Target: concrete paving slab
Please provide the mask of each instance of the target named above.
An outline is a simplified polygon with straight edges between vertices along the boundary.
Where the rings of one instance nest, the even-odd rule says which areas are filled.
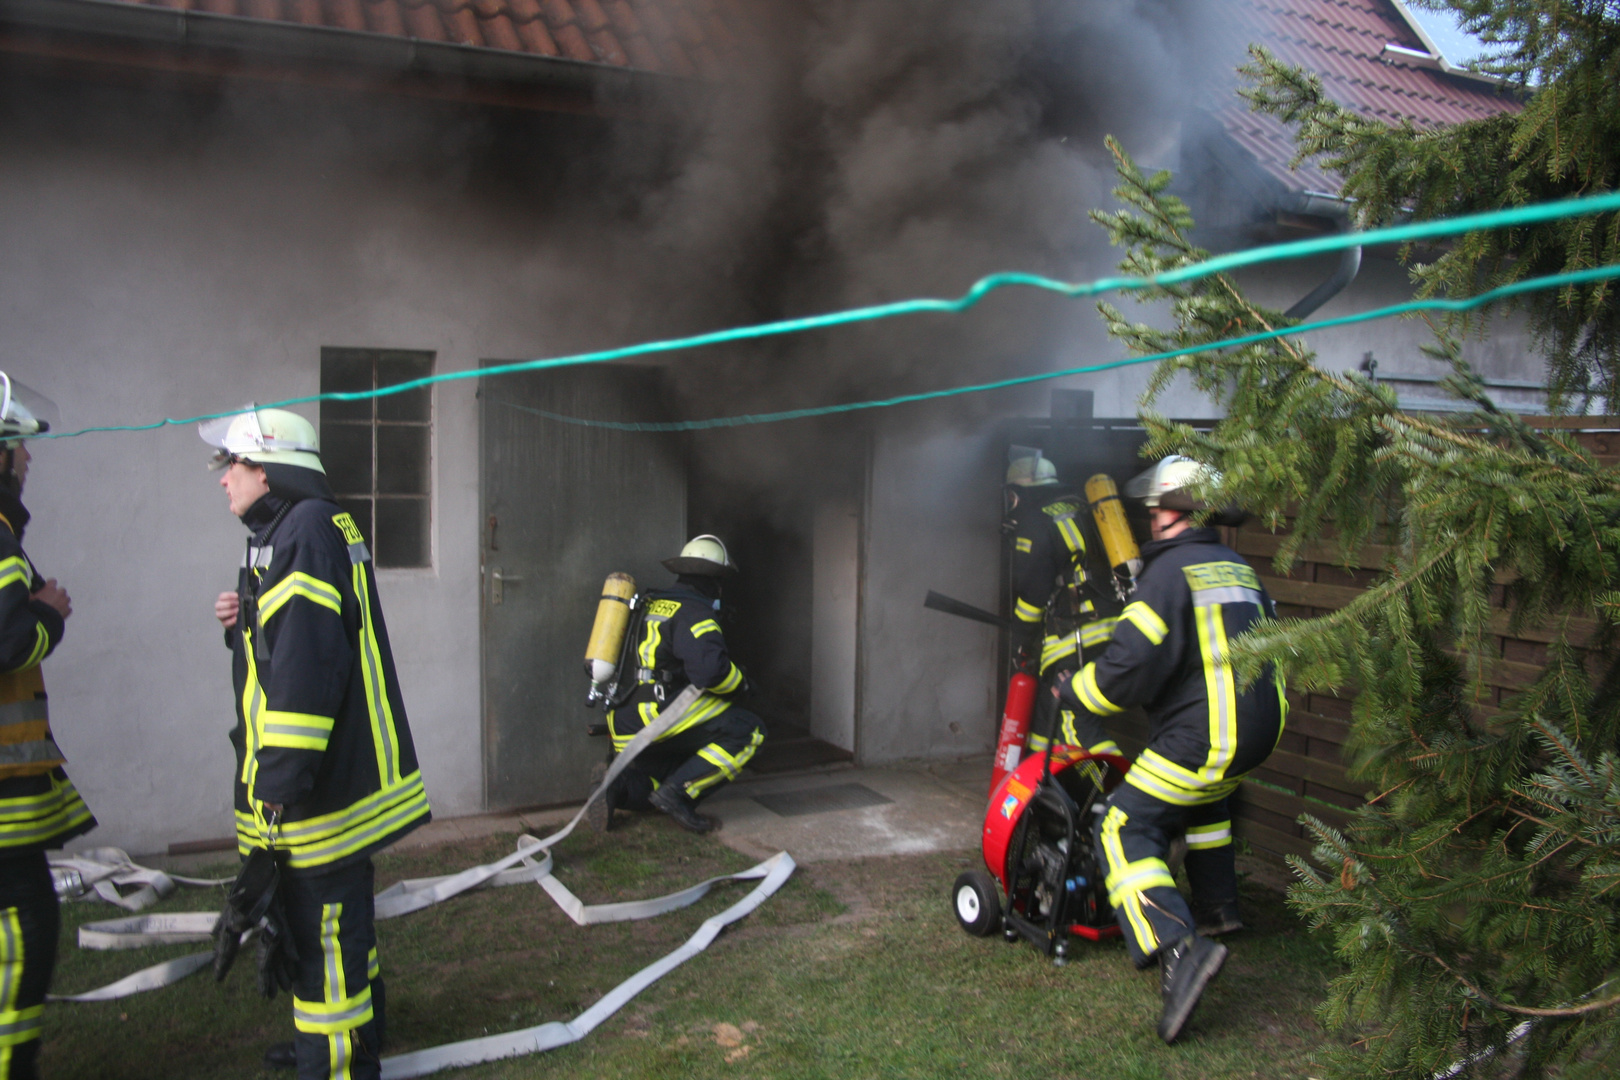
[[[974,848],[978,845],[985,807],[989,759],[980,762],[900,765],[877,768],[851,768],[828,773],[788,775],[735,783],[705,802],[703,809],[723,822],[720,840],[752,856],[786,849],[799,863]]]

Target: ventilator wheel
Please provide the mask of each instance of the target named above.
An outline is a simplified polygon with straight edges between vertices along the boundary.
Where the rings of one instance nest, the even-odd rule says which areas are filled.
[[[957,878],[952,891],[953,907],[959,923],[965,932],[978,937],[990,936],[1002,925],[1000,894],[994,879],[985,870],[972,870],[963,873]]]

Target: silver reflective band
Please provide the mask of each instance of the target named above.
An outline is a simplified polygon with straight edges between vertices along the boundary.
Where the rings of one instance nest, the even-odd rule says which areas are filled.
[[[61,762],[65,760],[54,742],[50,738],[19,743],[0,745],[0,766],[18,766],[50,762]]]
[[[268,567],[274,560],[274,549],[273,545],[258,547],[249,545],[242,564],[243,568],[251,566]]]
[[[0,705],[0,726],[22,723],[48,720],[48,702],[41,698],[29,698]]]
[[[1197,590],[1192,592],[1194,606],[1201,607],[1223,604],[1247,603],[1257,606],[1263,606],[1262,594],[1258,591],[1241,586],[1223,586],[1209,589]]]
[[[363,563],[370,559],[369,551],[364,543],[348,544],[348,552],[352,564],[358,564]]]

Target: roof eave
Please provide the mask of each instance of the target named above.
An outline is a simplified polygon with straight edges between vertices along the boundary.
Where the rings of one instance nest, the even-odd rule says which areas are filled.
[[[302,64],[363,71],[385,79],[421,76],[553,91],[598,105],[622,105],[696,84],[692,80],[632,68],[370,32],[133,4],[117,0],[0,0],[0,26],[185,50],[228,52]]]

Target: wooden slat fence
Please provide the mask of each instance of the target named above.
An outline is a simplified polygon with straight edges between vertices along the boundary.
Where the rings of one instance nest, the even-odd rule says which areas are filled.
[[[1297,818],[1305,812],[1339,828],[1371,792],[1346,775],[1340,754],[1348,736],[1352,695],[1289,692],[1289,721],[1276,751],[1242,786],[1234,802],[1234,830],[1262,860],[1281,866],[1286,855],[1308,855],[1313,845]],[[1388,548],[1366,544],[1346,566],[1335,543],[1306,544],[1288,576],[1278,576],[1270,564],[1283,539],[1254,523],[1227,532],[1229,543],[1253,565],[1283,617],[1314,617],[1345,606],[1369,585],[1388,558]],[[1491,697],[1479,707],[1487,714],[1506,695],[1532,683],[1543,670],[1547,645],[1559,631],[1555,625],[1519,629],[1509,637],[1504,583],[1497,584],[1492,601],[1501,609],[1492,619],[1497,656],[1484,673]],[[1620,463],[1620,417],[1528,418],[1533,426],[1557,430],[1560,437],[1573,437],[1606,464]],[[1145,745],[1148,728],[1145,716],[1134,710],[1116,730],[1127,753],[1135,754]],[[1559,625],[1567,620],[1576,640],[1584,639],[1597,625],[1591,618],[1559,616]]]

